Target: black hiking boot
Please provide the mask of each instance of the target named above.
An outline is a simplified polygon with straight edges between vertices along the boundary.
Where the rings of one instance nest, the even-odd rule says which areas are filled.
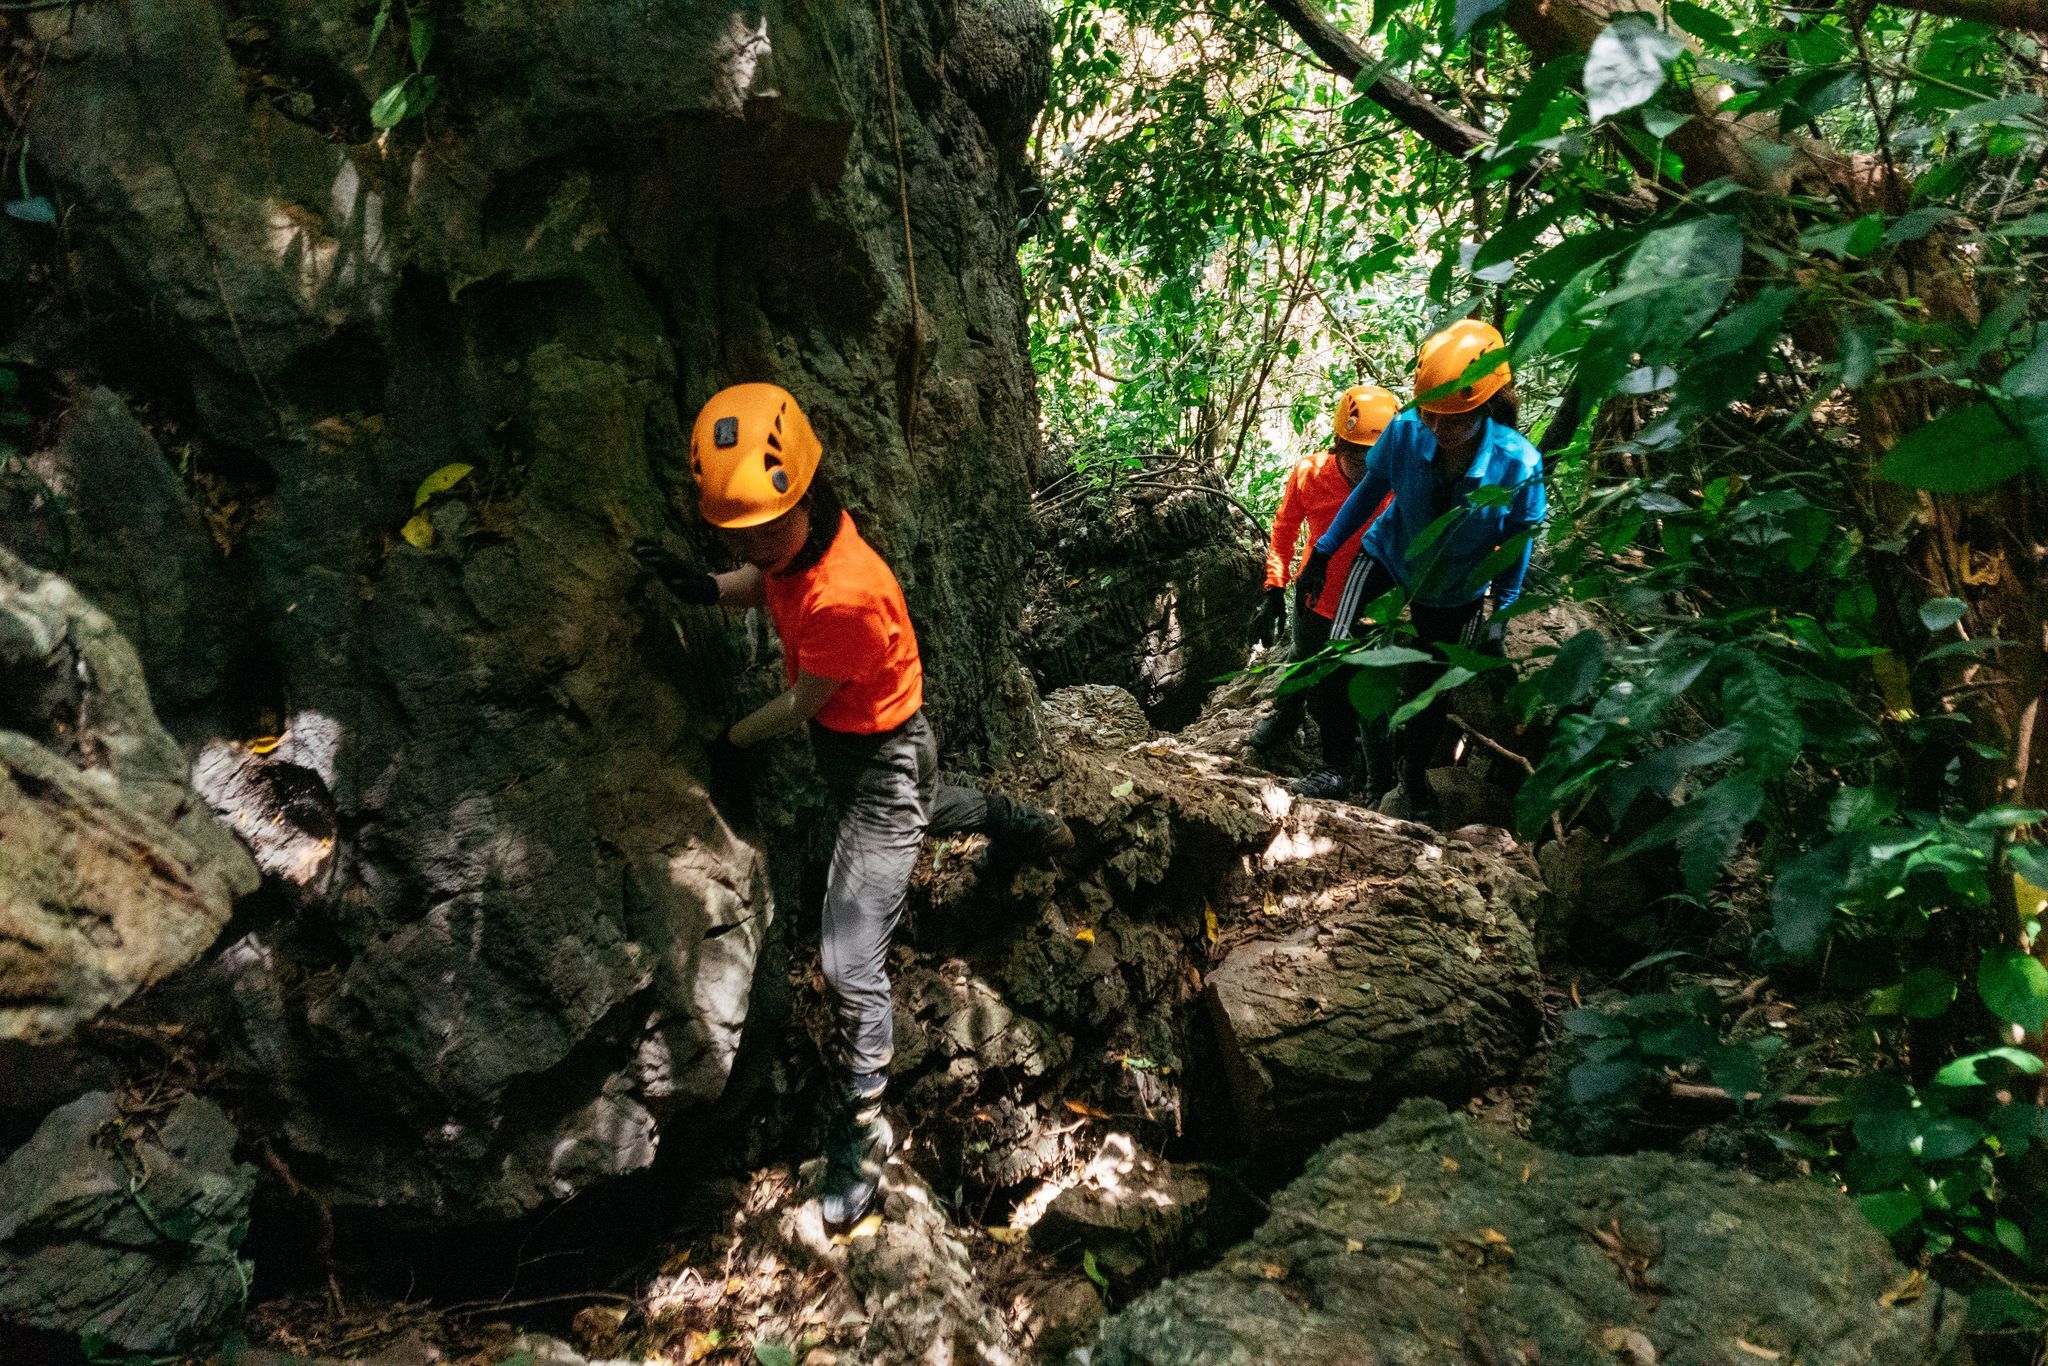
[[[1250,734],[1248,747],[1254,756],[1265,757],[1282,747],[1292,736],[1297,724],[1296,720],[1275,709],[1270,711],[1256,723]]]
[[[1075,841],[1071,829],[1055,813],[1017,802],[997,792],[987,795],[988,814],[985,829],[988,845],[982,859],[983,869],[1014,870],[1031,859],[1063,853],[1073,848]]]
[[[1289,790],[1299,797],[1341,800],[1347,796],[1350,785],[1342,774],[1332,769],[1318,768],[1289,783]]]
[[[868,1213],[880,1186],[881,1172],[896,1143],[892,1128],[880,1109],[885,1080],[879,1073],[854,1079],[843,1088],[840,1104],[828,1128],[825,1145],[826,1167],[820,1190],[821,1213],[826,1226],[843,1229],[856,1223]]]

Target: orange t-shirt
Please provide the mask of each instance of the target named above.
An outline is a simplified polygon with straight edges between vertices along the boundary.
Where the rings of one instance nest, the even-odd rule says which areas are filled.
[[[1302,524],[1306,522],[1310,547],[1325,533],[1354,486],[1346,479],[1335,454],[1325,449],[1304,457],[1291,469],[1275,519],[1267,559],[1266,588],[1287,586],[1297,561],[1297,544]],[[1347,579],[1362,542],[1363,530],[1331,555],[1325,588],[1312,608],[1320,616],[1333,619]]]
[[[838,531],[819,563],[795,575],[765,575],[766,603],[783,645],[788,682],[793,686],[800,671],[842,683],[815,719],[827,729],[843,733],[874,734],[894,729],[917,712],[922,703],[922,672],[917,643],[903,594],[893,572],[859,534],[850,516],[842,512]]]

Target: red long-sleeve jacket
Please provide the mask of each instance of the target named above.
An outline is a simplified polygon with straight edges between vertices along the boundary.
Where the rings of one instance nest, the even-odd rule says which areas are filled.
[[[1290,472],[1275,519],[1267,559],[1266,588],[1285,587],[1291,580],[1298,565],[1297,544],[1305,522],[1310,546],[1326,531],[1354,486],[1344,476],[1336,456],[1325,449],[1301,458]],[[1323,593],[1311,607],[1318,615],[1332,619],[1361,543],[1362,531],[1332,555]]]

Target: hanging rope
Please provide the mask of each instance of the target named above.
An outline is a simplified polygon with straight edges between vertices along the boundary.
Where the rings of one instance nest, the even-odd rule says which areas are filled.
[[[911,315],[910,337],[911,355],[910,381],[904,406],[903,427],[907,453],[915,457],[916,410],[921,383],[922,344],[924,337],[907,187],[907,177],[897,104],[898,98],[887,0],[878,0],[890,125],[895,162]]]

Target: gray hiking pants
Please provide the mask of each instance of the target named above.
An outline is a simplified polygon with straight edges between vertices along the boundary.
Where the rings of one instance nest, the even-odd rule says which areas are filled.
[[[922,710],[894,730],[877,735],[846,734],[811,725],[813,749],[829,793],[841,813],[828,876],[821,927],[822,967],[837,1008],[843,1065],[854,1074],[883,1072],[891,1060],[893,1044],[891,987],[886,964],[889,941],[905,906],[909,883],[925,834],[981,829],[987,821],[988,802],[981,792],[938,782],[936,740]]]

